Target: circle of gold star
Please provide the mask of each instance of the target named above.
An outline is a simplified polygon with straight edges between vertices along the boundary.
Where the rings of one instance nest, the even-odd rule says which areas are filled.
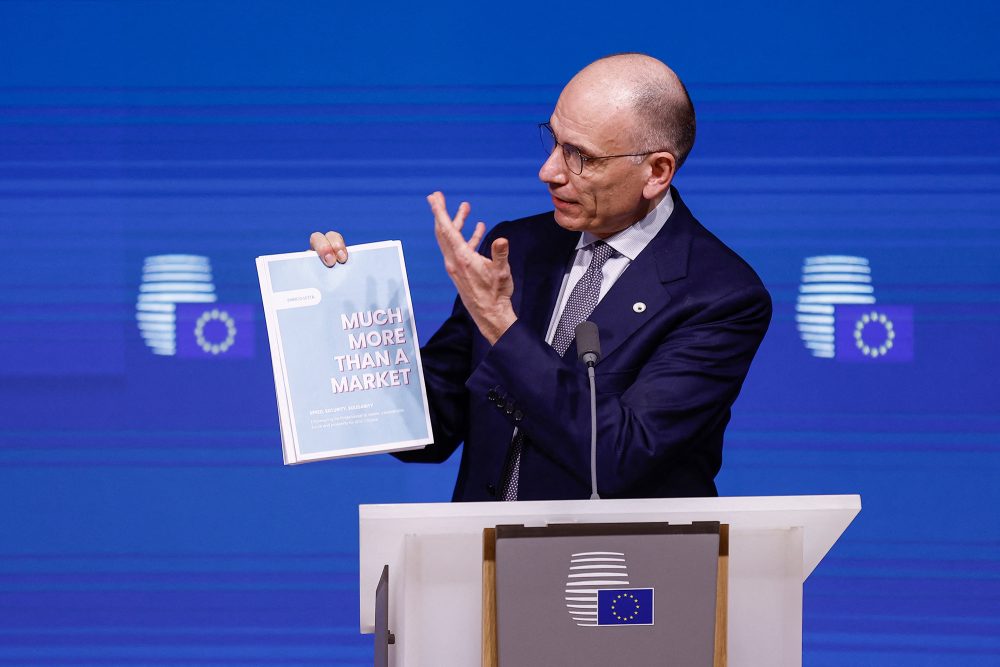
[[[237,331],[234,319],[225,310],[213,309],[202,314],[197,320],[194,333],[197,343],[201,349],[210,354],[217,355],[221,352],[225,352],[234,344]],[[220,321],[225,325],[227,332],[226,338],[220,342],[214,343],[208,340],[204,334],[205,326],[212,320]]]
[[[633,620],[638,617],[640,606],[638,599],[630,593],[620,593],[613,598],[611,605],[611,613],[617,620],[627,622]],[[633,604],[632,612],[624,612],[620,614],[616,608],[619,603],[624,597]]]
[[[853,334],[856,346],[863,354],[872,358],[883,356],[893,347],[895,335],[893,322],[884,314],[873,310],[862,315],[860,319],[856,322]],[[865,329],[871,326],[878,326],[882,328],[884,333],[882,343],[878,345],[870,345],[865,342],[864,335]]]

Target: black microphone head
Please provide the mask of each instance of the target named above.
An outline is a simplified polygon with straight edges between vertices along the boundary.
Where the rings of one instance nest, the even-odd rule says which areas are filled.
[[[578,324],[575,330],[577,350],[579,359],[589,364],[595,364],[600,358],[601,354],[599,332],[597,325],[590,321],[585,321]]]

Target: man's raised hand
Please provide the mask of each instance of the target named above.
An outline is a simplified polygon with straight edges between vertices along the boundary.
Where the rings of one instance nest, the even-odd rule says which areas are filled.
[[[493,345],[517,318],[512,306],[513,282],[508,262],[509,246],[507,239],[501,238],[494,240],[491,246],[492,260],[480,255],[476,250],[485,232],[485,223],[478,222],[469,240],[465,239],[461,232],[471,208],[467,201],[461,204],[454,218],[448,214],[444,195],[440,192],[435,192],[426,198],[434,215],[435,233],[444,261],[446,270],[453,281],[461,299],[483,336]]]

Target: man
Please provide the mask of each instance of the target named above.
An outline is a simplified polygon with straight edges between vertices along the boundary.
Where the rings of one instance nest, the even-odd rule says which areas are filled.
[[[604,356],[596,367],[597,405],[597,483],[601,497],[709,496],[717,493],[713,480],[721,465],[723,434],[734,402],[771,317],[770,298],[754,271],[695,220],[670,184],[694,141],[694,112],[683,84],[664,63],[642,54],[621,54],[597,60],[575,76],[563,90],[549,121],[540,128],[552,151],[538,173],[551,195],[555,211],[498,225],[484,240],[485,226],[479,222],[468,241],[461,231],[471,208],[464,201],[452,218],[439,191],[428,197],[445,266],[459,293],[453,313],[422,350],[435,442],[423,450],[398,454],[405,461],[444,461],[464,442],[454,500],[526,500],[590,497],[590,417],[588,376],[571,340],[576,323],[588,318],[599,326]],[[328,266],[348,260],[341,235],[313,233],[310,244]]]

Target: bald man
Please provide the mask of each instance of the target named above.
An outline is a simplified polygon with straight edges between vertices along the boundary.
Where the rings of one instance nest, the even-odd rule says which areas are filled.
[[[590,405],[588,376],[571,339],[574,325],[588,318],[600,328],[603,356],[596,368],[597,406],[597,484],[601,498],[717,496],[714,478],[721,466],[723,435],[735,400],[770,321],[771,301],[759,278],[745,262],[697,222],[670,183],[695,143],[695,112],[682,82],[664,63],[642,54],[622,54],[600,59],[579,72],[562,91],[552,115],[539,129],[550,153],[538,174],[551,196],[554,211],[497,225],[488,235],[480,222],[466,240],[462,230],[471,208],[464,201],[452,217],[441,192],[428,196],[443,262],[459,293],[452,315],[421,351],[435,432],[433,446],[396,455],[404,461],[441,462],[463,444],[454,501],[586,499],[591,493]],[[329,267],[348,260],[344,239],[334,232],[312,234],[311,245]]]

